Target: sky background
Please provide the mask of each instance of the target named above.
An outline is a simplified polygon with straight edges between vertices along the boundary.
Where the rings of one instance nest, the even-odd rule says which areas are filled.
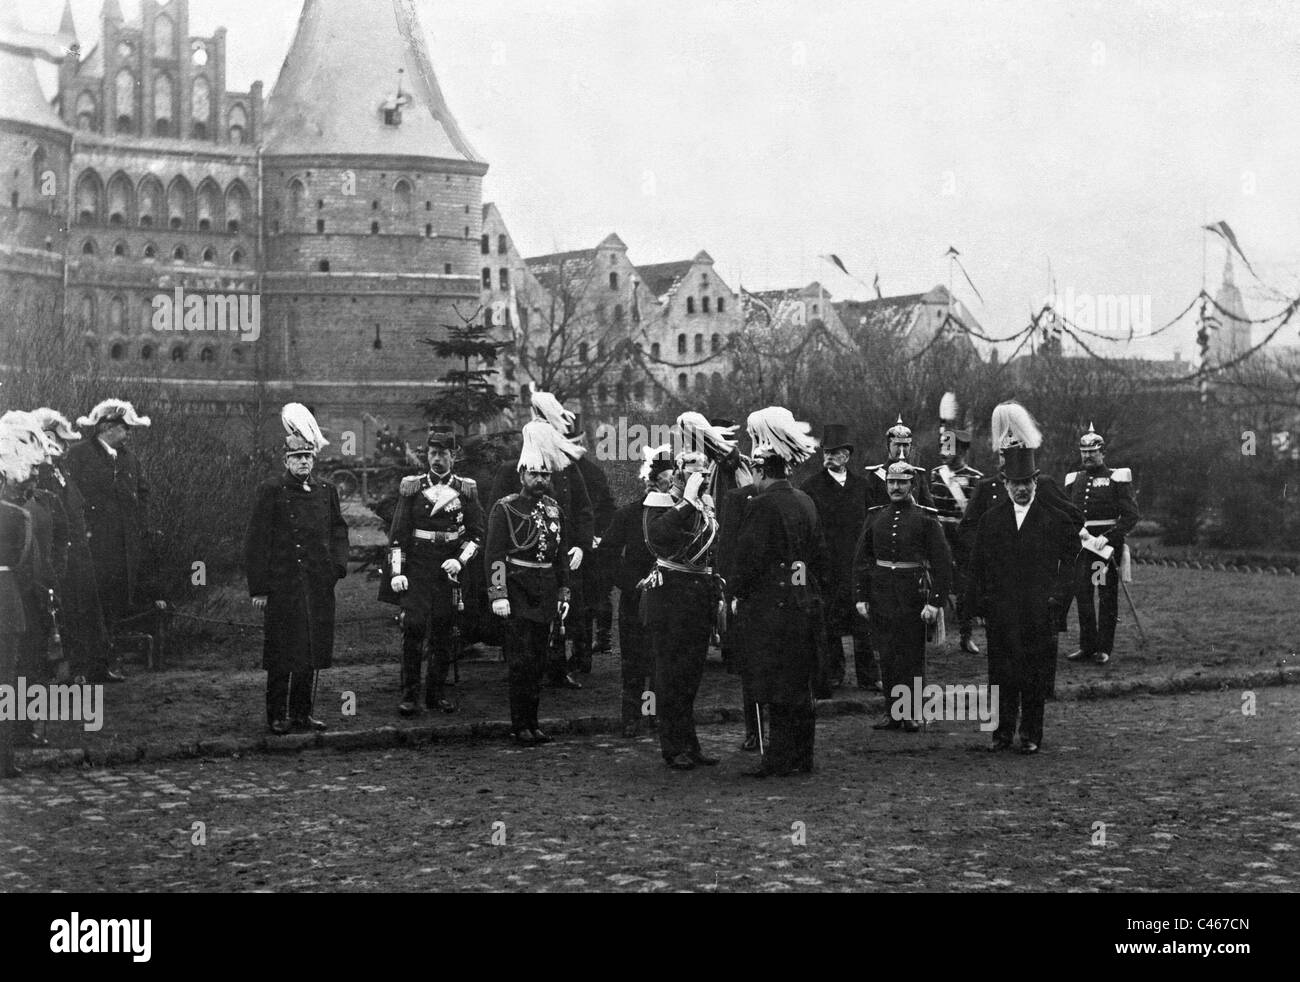
[[[1149,296],[1156,328],[1187,305],[1202,286],[1202,223],[1227,219],[1263,281],[1293,297],[1300,293],[1300,3],[1121,0],[1114,2],[932,2],[925,0],[550,0],[417,0],[439,81],[462,128],[491,166],[484,185],[525,255],[593,246],[612,230],[623,237],[636,264],[685,259],[706,248],[732,289],[790,288],[818,279],[839,299],[873,294],[817,257],[834,252],[866,284],[878,273],[885,295],[921,292],[949,279],[946,248],[957,246],[985,304],[957,277],[956,292],[994,337],[1017,332],[1049,292],[1049,258],[1059,294]],[[191,34],[228,28],[228,87],[241,91],[260,78],[270,93],[297,23],[300,0],[191,0]],[[1113,353],[1146,357],[1193,356],[1195,324],[1190,321],[1155,338],[1115,347]],[[54,29],[62,0],[16,0],[27,28]],[[79,35],[86,48],[99,36],[99,0],[72,0]],[[1238,264],[1237,277],[1253,317],[1279,308]],[[1206,249],[1211,293],[1220,282],[1225,249],[1215,240]],[[120,0],[128,19],[138,12],[138,0]],[[1300,341],[1294,322],[1277,340]]]

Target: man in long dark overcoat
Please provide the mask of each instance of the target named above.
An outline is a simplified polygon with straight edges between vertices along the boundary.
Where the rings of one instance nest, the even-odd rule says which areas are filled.
[[[317,453],[326,443],[309,412],[299,404],[289,404],[281,414],[286,426],[285,472],[259,485],[244,549],[248,587],[254,606],[265,611],[263,665],[268,674],[266,702],[268,723],[273,734],[285,734],[292,728],[324,730],[325,724],[312,716],[316,672],[332,665],[336,582],[345,576],[350,541],[335,485],[312,476]]]
[[[1010,749],[1019,723],[1022,753],[1037,753],[1042,742],[1044,708],[1051,666],[1056,654],[1056,634],[1065,627],[1061,613],[1070,597],[1075,557],[1079,548],[1076,526],[1038,496],[1034,450],[1018,447],[1005,450],[1003,474],[1008,495],[985,514],[976,530],[966,597],[972,611],[986,619],[990,685],[997,686],[998,726],[994,733],[992,750]]]

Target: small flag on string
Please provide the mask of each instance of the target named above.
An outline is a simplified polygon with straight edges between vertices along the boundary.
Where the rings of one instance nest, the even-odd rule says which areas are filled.
[[[982,305],[986,302],[974,284],[960,260],[960,253],[951,245],[945,255],[953,260],[961,271],[971,289],[980,300]]]
[[[1233,231],[1226,221],[1219,221],[1202,227],[1217,235],[1225,241],[1228,245],[1241,259],[1246,266],[1255,277],[1259,278],[1244,255]]]

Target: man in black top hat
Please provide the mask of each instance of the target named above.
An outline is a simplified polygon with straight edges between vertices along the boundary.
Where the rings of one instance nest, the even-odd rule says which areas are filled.
[[[464,607],[459,576],[482,547],[485,521],[474,481],[451,473],[457,449],[453,428],[446,426],[431,426],[427,441],[428,471],[411,491],[402,493],[390,528],[388,568],[381,580],[379,600],[400,606],[403,637],[401,716],[412,716],[417,710],[425,640],[429,643],[430,659],[424,698],[426,708],[452,713],[459,707],[447,696],[447,678],[453,657],[454,631],[459,612]]]
[[[841,638],[848,633],[853,638],[856,681],[860,688],[880,689],[879,671],[871,648],[870,631],[866,619],[856,616],[852,591],[853,555],[866,519],[868,490],[866,478],[852,471],[848,466],[855,446],[848,440],[848,428],[843,424],[834,423],[825,425],[820,442],[824,467],[799,487],[814,501],[829,551],[829,565],[824,597],[830,657],[831,684],[837,687],[842,684],[846,670]]]
[[[1037,754],[1043,738],[1044,705],[1056,651],[1056,635],[1063,627],[1062,611],[1068,601],[1078,545],[1077,530],[1064,513],[1048,505],[1038,493],[1034,450],[1022,446],[1005,449],[1003,473],[1007,495],[979,520],[967,581],[967,604],[974,613],[986,619],[990,685],[997,686],[998,725],[993,738],[993,751],[1010,749],[1019,723],[1022,753]]]

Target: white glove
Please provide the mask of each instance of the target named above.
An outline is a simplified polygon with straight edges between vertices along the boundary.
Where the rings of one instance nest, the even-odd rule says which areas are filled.
[[[561,601],[557,603],[557,612],[559,619],[563,620],[567,618],[570,608],[570,604],[567,602]]]
[[[506,617],[510,616],[511,610],[509,599],[504,599],[493,600],[491,607],[493,614],[499,617]]]
[[[391,578],[390,583],[391,589],[396,593],[401,593],[407,591],[409,587],[408,578],[404,575],[396,575]]]
[[[732,615],[735,615],[737,613],[738,605],[738,598],[732,598],[730,605]]]
[[[410,496],[414,495],[419,491],[421,480],[420,475],[412,475],[403,478],[399,485],[399,493],[403,496]]]
[[[583,560],[583,550],[575,546],[570,549],[568,553],[569,559],[569,570],[576,570],[580,567]]]
[[[1103,548],[1108,544],[1108,540],[1105,535],[1101,535],[1096,537],[1095,543],[1099,548]]]
[[[868,606],[866,602],[856,602],[855,608],[860,617],[866,618],[868,615]]]
[[[1086,527],[1080,529],[1078,534],[1081,541],[1087,542],[1091,537],[1091,535],[1088,531]]]
[[[921,618],[925,623],[930,624],[936,623],[939,615],[940,609],[934,605],[926,604],[921,613]]]
[[[598,536],[593,538],[593,549],[598,548],[603,538]]]
[[[706,475],[701,472],[696,472],[689,475],[685,487],[683,494],[683,499],[698,508],[702,505],[701,496],[701,489],[705,483]]]
[[[441,567],[444,573],[453,579],[457,577],[463,568],[463,564],[456,558],[451,558],[443,562]]]

